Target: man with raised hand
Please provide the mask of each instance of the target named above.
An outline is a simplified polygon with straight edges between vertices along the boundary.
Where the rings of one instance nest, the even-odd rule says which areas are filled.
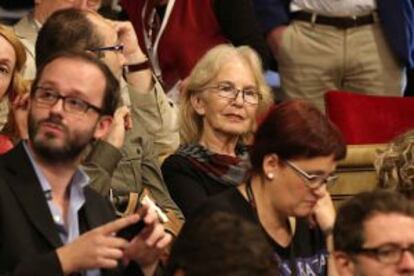
[[[112,118],[119,98],[118,83],[108,68],[99,61],[85,53],[62,53],[48,59],[39,70],[30,94],[29,120],[29,139],[19,144],[7,154],[0,157],[0,274],[27,275],[65,275],[80,273],[84,275],[152,275],[156,268],[159,256],[172,239],[164,230],[152,208],[146,207],[138,214],[112,221],[115,217],[114,212],[107,201],[88,187],[89,178],[79,167],[85,149],[92,140],[105,136],[112,123]],[[145,221],[145,227],[130,242],[115,235],[120,230],[141,220]]]

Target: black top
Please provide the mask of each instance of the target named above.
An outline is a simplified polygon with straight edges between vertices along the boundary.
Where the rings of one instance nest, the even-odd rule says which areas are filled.
[[[164,162],[161,168],[164,179],[165,182],[172,198],[186,217],[191,214],[194,209],[198,207],[211,196],[218,194],[226,190],[230,187],[223,184],[215,180],[204,172],[195,167],[187,158],[176,154],[171,154]]]
[[[281,246],[276,242],[265,232],[266,236],[273,247],[276,257],[280,263],[280,275],[326,275],[327,265],[327,253],[324,234],[319,229],[310,227],[306,219],[298,218],[296,221],[296,229],[291,244],[286,247]],[[261,225],[254,209],[251,205],[241,194],[235,187],[229,190],[211,198],[203,204],[194,212],[193,216],[189,218],[187,223],[190,223],[199,216],[206,216],[218,211],[222,211],[237,215],[246,219],[258,225]]]

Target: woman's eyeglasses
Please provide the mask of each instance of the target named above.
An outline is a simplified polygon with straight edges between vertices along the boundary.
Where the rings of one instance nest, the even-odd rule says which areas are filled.
[[[216,91],[218,96],[223,98],[228,99],[233,101],[237,99],[238,95],[241,93],[243,99],[245,103],[252,105],[258,105],[262,97],[261,93],[254,87],[248,87],[240,89],[235,86],[236,85],[231,82],[221,82],[217,84],[218,85],[205,87],[204,89],[211,89]]]
[[[334,183],[337,179],[339,175],[333,174],[328,176],[324,176],[315,174],[310,174],[300,168],[296,165],[290,161],[287,160],[283,162],[293,170],[296,174],[304,179],[306,184],[311,188],[314,189],[318,188],[323,185],[330,185]]]

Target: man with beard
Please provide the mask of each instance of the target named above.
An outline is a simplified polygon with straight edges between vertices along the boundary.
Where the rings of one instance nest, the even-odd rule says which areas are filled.
[[[169,243],[171,238],[158,221],[154,210],[149,207],[143,207],[138,214],[112,221],[115,216],[108,202],[88,187],[89,178],[79,167],[83,152],[92,139],[98,139],[106,134],[112,122],[112,118],[119,96],[118,83],[107,67],[87,54],[61,53],[49,59],[39,71],[33,85],[30,97],[29,120],[29,140],[19,144],[11,151],[0,158],[0,274],[27,275],[65,275],[82,273],[82,275],[129,275],[152,274],[157,266],[159,254]],[[137,223],[141,218],[145,224],[143,230],[130,241],[116,236],[116,232],[130,225]]]
[[[377,276],[414,275],[414,202],[397,193],[386,191],[376,191],[372,192],[366,192],[358,195],[342,205],[337,216],[334,228],[334,257],[339,275],[344,276],[358,275],[363,276]]]

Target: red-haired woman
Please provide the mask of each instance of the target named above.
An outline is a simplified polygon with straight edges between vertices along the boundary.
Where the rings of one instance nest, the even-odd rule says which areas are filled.
[[[337,161],[345,158],[346,148],[342,136],[332,123],[313,105],[301,100],[295,100],[281,104],[269,113],[258,129],[250,157],[252,165],[252,173],[250,179],[240,186],[225,192],[209,200],[196,215],[207,214],[204,212],[226,211],[237,214],[261,225],[272,244],[275,254],[280,262],[280,275],[325,275],[328,270],[333,272],[333,264],[328,258],[327,244],[331,239],[331,231],[335,218],[335,211],[329,194],[326,188],[336,177],[335,172]]]

